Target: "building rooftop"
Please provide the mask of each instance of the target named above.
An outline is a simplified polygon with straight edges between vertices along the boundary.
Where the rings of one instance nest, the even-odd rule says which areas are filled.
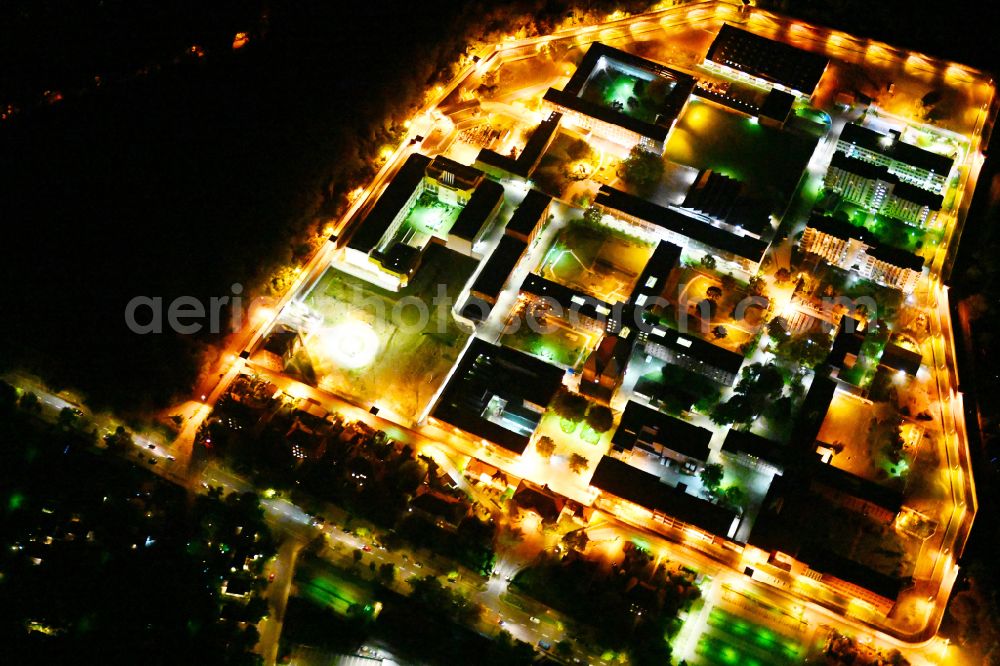
[[[869,248],[865,251],[868,255],[892,265],[917,271],[922,270],[924,261],[920,256],[906,250],[893,247],[881,242],[873,233],[863,227],[854,225],[846,221],[814,212],[808,221],[807,226],[828,235],[844,240],[855,239],[864,242]]]
[[[649,333],[649,340],[661,344],[670,349],[676,354],[684,356],[698,364],[702,364],[710,366],[737,376],[746,358],[741,354],[718,346],[699,338],[682,334],[675,330],[661,324],[654,324]]]
[[[529,238],[540,223],[553,198],[537,190],[530,189],[514,212],[506,226],[506,233],[525,238]]]
[[[903,142],[899,137],[899,133],[894,131],[887,135],[855,123],[849,123],[844,126],[839,139],[875,153],[880,154],[913,167],[919,168],[945,176],[950,173],[954,160],[949,157],[925,150],[914,145]]]
[[[472,284],[471,291],[478,294],[495,299],[500,293],[522,255],[527,247],[526,242],[511,236],[503,235],[497,246],[485,262]]]
[[[613,449],[620,451],[629,451],[638,448],[655,453],[654,446],[661,446],[689,458],[703,462],[707,461],[712,432],[694,425],[675,417],[657,411],[633,401],[628,401],[612,440]]]
[[[806,51],[787,44],[766,38],[725,23],[710,47],[706,59],[781,85],[809,96],[813,93],[829,62],[827,58],[819,54]]]
[[[770,229],[770,211],[766,203],[748,196],[746,189],[741,182],[709,169],[701,171],[685,197],[682,206],[698,211],[703,214],[742,228],[759,237]]]
[[[561,309],[560,317],[567,317],[571,311],[592,319],[606,320],[612,312],[612,306],[606,302],[533,273],[529,273],[525,278],[520,287],[520,291],[541,298],[545,298],[551,303],[557,304]]]
[[[552,491],[546,486],[540,486],[527,480],[522,480],[513,494],[514,500],[521,508],[534,511],[546,522],[555,522],[561,514],[566,504],[566,498]]]
[[[663,293],[670,274],[680,261],[682,250],[679,246],[661,240],[657,244],[638,279],[629,298],[628,304],[643,307],[649,300],[660,297]],[[645,295],[645,299],[639,298]],[[644,303],[639,303],[640,299]]]
[[[882,365],[890,369],[904,372],[912,377],[916,375],[922,363],[922,356],[920,353],[890,342],[886,344],[879,362]]]
[[[461,210],[449,233],[459,238],[471,241],[479,235],[491,213],[504,199],[504,188],[498,183],[488,179],[483,179],[476,188],[465,207]]]
[[[722,451],[733,453],[742,453],[764,461],[771,464],[780,469],[784,467],[787,457],[787,452],[784,446],[780,443],[750,432],[731,428],[727,433],[722,446]]]
[[[727,536],[737,516],[731,510],[686,493],[682,490],[661,482],[655,475],[643,471],[615,458],[604,456],[596,467],[590,482],[591,486],[619,498],[667,515],[716,535]]]
[[[346,246],[366,254],[376,246],[385,234],[393,220],[420,183],[432,161],[430,157],[415,153],[410,155],[394,176],[389,184],[365,216],[353,224],[354,231]]]
[[[943,195],[935,193],[902,181],[894,174],[889,173],[887,166],[880,165],[857,158],[838,151],[834,155],[831,161],[832,166],[870,180],[879,180],[892,184],[894,196],[939,211],[943,205]]]
[[[767,95],[758,112],[758,116],[774,120],[784,124],[792,110],[795,99],[794,95],[776,88],[772,88]]]
[[[752,236],[742,236],[711,225],[673,208],[663,207],[639,197],[603,184],[594,202],[597,205],[620,211],[707,246],[759,263],[768,247],[768,243]]]
[[[474,338],[465,353],[457,363],[453,374],[432,414],[437,418],[519,454],[523,452],[544,409],[562,385],[563,370],[516,350],[491,344]]]

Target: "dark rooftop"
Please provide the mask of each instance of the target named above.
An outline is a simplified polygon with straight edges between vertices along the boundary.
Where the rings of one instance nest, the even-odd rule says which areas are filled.
[[[894,132],[889,135],[885,135],[871,129],[855,123],[848,123],[844,127],[840,136],[840,140],[891,158],[908,165],[946,176],[951,170],[954,160],[949,157],[932,152],[904,142],[899,139],[898,133]]]
[[[653,326],[649,334],[649,340],[661,344],[670,349],[676,354],[685,356],[690,360],[716,368],[735,375],[739,373],[745,358],[742,354],[718,346],[699,338],[682,334],[671,328],[658,324]]]
[[[737,180],[711,170],[702,170],[687,194],[683,203],[683,207],[699,211],[703,214],[743,228],[755,235],[760,236],[770,229],[769,211],[766,203],[749,196],[743,184]]]
[[[503,201],[504,189],[499,183],[488,179],[483,179],[474,191],[468,202],[459,214],[449,233],[459,238],[471,241],[479,235],[491,212]]]
[[[795,98],[792,94],[776,88],[772,88],[767,95],[763,103],[758,112],[759,116],[775,120],[783,123],[788,117],[791,112]]]
[[[888,343],[885,347],[879,362],[888,368],[898,371],[902,371],[912,376],[916,375],[922,363],[922,356],[919,352],[913,351],[893,343]]]
[[[392,180],[364,218],[354,222],[354,232],[346,246],[366,254],[376,246],[388,229],[392,221],[420,183],[432,161],[430,157],[415,153],[410,155],[394,176]]]
[[[750,432],[731,428],[727,433],[722,446],[723,451],[734,453],[743,453],[769,463],[780,469],[784,467],[786,460],[786,451],[784,445],[778,442],[770,440]]]
[[[694,425],[675,417],[657,411],[633,401],[628,402],[612,439],[613,449],[620,451],[631,450],[636,447],[652,451],[651,445],[660,445],[687,457],[704,462],[707,461],[712,432]]]
[[[657,477],[615,458],[604,456],[596,467],[590,485],[619,498],[673,517],[683,522],[723,537],[727,536],[736,516],[734,512],[661,482]]]
[[[593,203],[636,217],[702,244],[756,262],[760,262],[768,246],[768,242],[749,236],[741,236],[711,225],[672,208],[665,208],[639,197],[603,184]]]
[[[632,305],[638,305],[636,301],[642,295],[651,298],[659,297],[663,292],[669,275],[678,264],[683,250],[677,245],[661,240],[657,244],[638,279],[628,301]]]
[[[520,287],[520,291],[541,298],[547,299],[561,308],[561,313],[555,313],[564,318],[570,316],[570,312],[574,312],[592,319],[600,319],[605,320],[612,312],[611,305],[601,300],[558,283],[547,279],[534,273],[529,273],[525,278]]]
[[[479,339],[474,339],[460,360],[434,411],[435,417],[521,454],[530,438],[484,418],[483,414],[492,397],[498,396],[507,402],[506,408],[516,416],[537,422],[538,413],[529,413],[526,402],[545,408],[560,388],[564,374],[563,370],[516,350],[491,344]]]
[[[523,241],[512,236],[503,235],[497,246],[483,265],[481,270],[472,284],[471,292],[495,299],[500,293],[526,248],[527,244]]]
[[[711,61],[731,67],[811,96],[830,61],[822,55],[806,51],[787,44],[766,38],[725,23],[710,47],[706,58]]]
[[[543,220],[543,216],[552,201],[551,197],[537,190],[531,189],[527,193],[522,201],[515,210],[505,229],[506,233],[512,235],[524,238],[530,237],[534,230]]]

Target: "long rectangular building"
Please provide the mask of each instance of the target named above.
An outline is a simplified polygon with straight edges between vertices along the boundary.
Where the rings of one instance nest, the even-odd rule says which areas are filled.
[[[873,213],[878,213],[922,228],[935,225],[943,203],[943,196],[901,180],[898,176],[890,172],[887,166],[866,161],[839,151],[834,153],[830,166],[824,178],[826,188],[839,194],[845,199]]]
[[[654,520],[679,528],[689,527],[712,536],[726,538],[735,533],[739,523],[738,515],[724,507],[686,493],[683,489],[674,487],[662,482],[654,475],[636,468],[621,460],[605,455],[596,467],[589,485],[601,492],[596,504],[613,510],[616,503],[623,502],[640,507],[650,512]]]
[[[742,235],[712,225],[671,207],[664,207],[607,185],[601,185],[593,204],[607,215],[636,226],[653,236],[682,247],[694,244],[699,248],[711,251],[751,272],[756,271],[769,245],[766,241],[747,235]]]
[[[828,58],[816,53],[803,50],[782,42],[775,41],[729,24],[724,24],[712,44],[706,57],[707,63],[744,73],[787,92],[807,98],[812,96],[829,63]]]
[[[830,263],[846,270],[853,271],[866,278],[889,287],[898,289],[908,294],[914,291],[922,274],[923,259],[917,255],[881,242],[868,230],[834,218],[814,213],[810,218],[799,245],[803,251],[818,255]]]
[[[669,458],[683,462],[689,460],[703,464],[707,461],[709,453],[709,443],[712,437],[712,432],[672,416],[657,411],[630,400],[626,405],[618,426],[612,438],[612,449],[620,455],[630,455],[637,454],[660,459]]]
[[[888,172],[898,177],[902,181],[936,194],[943,194],[947,187],[947,182],[954,164],[953,158],[926,150],[902,141],[899,132],[894,130],[885,135],[870,128],[854,123],[848,123],[844,127],[838,139],[837,150],[849,157],[856,157],[867,162],[886,167]]]

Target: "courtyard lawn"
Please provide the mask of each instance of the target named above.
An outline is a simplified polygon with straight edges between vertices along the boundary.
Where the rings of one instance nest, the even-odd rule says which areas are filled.
[[[546,278],[610,303],[626,300],[653,250],[651,246],[605,227],[578,220],[572,222],[560,232],[543,258],[538,269],[539,274]]]
[[[663,108],[666,98],[674,87],[672,83],[659,79],[650,81],[609,66],[593,74],[584,86],[581,96],[584,100],[619,112],[643,122],[653,123]]]
[[[434,196],[424,193],[418,200],[407,216],[402,227],[404,229],[408,226],[418,233],[441,237],[445,237],[457,219],[461,208],[443,203]]]
[[[322,327],[305,340],[306,361],[312,366],[318,385],[362,405],[370,404],[374,398],[378,406],[390,409],[404,418],[416,418],[454,363],[468,336],[456,323],[450,313],[451,306],[475,268],[476,261],[437,245],[427,248],[424,260],[413,281],[398,293],[380,288],[331,267],[306,298],[306,304],[323,318]],[[363,341],[373,348],[371,361],[350,368],[334,360],[343,355],[344,348],[360,345],[358,339],[332,339],[324,334],[344,330],[345,325],[372,339]],[[439,288],[443,288],[445,302],[435,306]]]
[[[500,340],[501,344],[527,353],[547,362],[571,368],[578,368],[583,362],[595,343],[595,336],[586,333],[572,330],[567,324],[549,319],[542,322],[548,332],[537,332],[531,329],[523,319],[515,315],[510,328],[516,325],[517,329],[502,336]]]
[[[773,128],[752,123],[749,118],[700,100],[691,100],[681,115],[666,146],[665,157],[671,161],[702,169],[709,168],[747,183],[751,187],[782,203],[789,200],[807,164],[815,145],[815,140]]]

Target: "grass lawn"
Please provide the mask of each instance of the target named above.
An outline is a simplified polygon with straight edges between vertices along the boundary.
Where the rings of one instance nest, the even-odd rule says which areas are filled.
[[[476,267],[474,260],[436,245],[428,248],[422,265],[409,285],[397,294],[331,268],[306,298],[306,304],[324,318],[322,330],[306,340],[305,349],[320,386],[363,404],[374,402],[407,418],[414,418],[440,385],[468,337],[450,315],[450,301],[435,307],[434,301],[440,287],[452,303]],[[373,362],[363,367],[352,369],[337,366],[325,352],[323,332],[346,322],[362,322],[374,331],[378,339],[378,350]],[[417,303],[424,305],[423,314]]]
[[[641,121],[650,123],[655,122],[658,104],[646,94],[647,81],[613,68],[608,68],[593,75],[587,83],[581,95],[584,100],[615,110]]]
[[[610,303],[626,300],[651,254],[653,249],[650,245],[631,239],[610,229],[586,223],[581,220],[572,222],[560,232],[543,258],[537,272],[542,276]]]
[[[814,149],[815,141],[792,133],[753,123],[746,117],[702,101],[692,100],[681,115],[666,146],[665,157],[671,161],[701,169],[709,168],[747,183],[751,187],[779,202],[788,202]]]
[[[545,333],[533,331],[521,318],[517,323],[517,330],[503,335],[500,340],[501,344],[530,354],[545,361],[567,367],[577,368],[582,364],[595,341],[591,335],[571,330],[568,326],[548,320],[543,324],[551,331]]]

